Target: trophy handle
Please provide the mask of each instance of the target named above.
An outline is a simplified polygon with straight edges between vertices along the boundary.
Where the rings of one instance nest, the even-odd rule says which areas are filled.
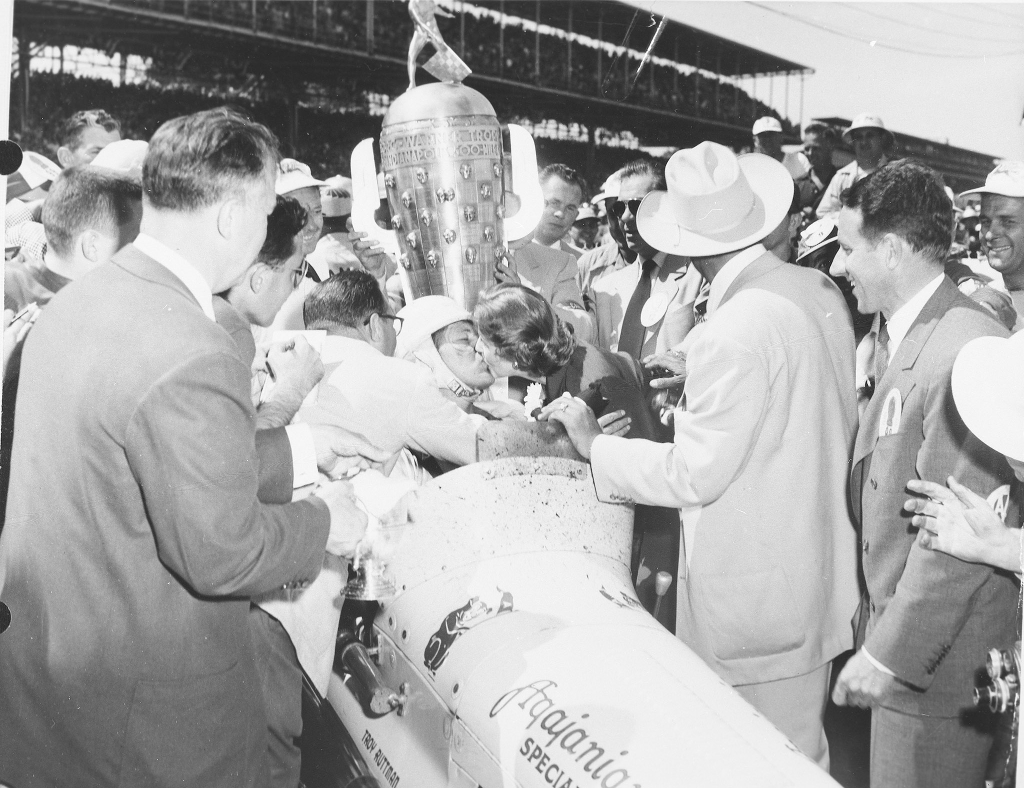
[[[351,217],[354,230],[365,234],[380,245],[387,254],[397,260],[399,253],[398,242],[394,231],[381,228],[374,219],[374,215],[381,205],[378,189],[376,168],[373,150],[373,138],[368,138],[360,142],[353,151],[351,156],[352,190],[352,208]]]
[[[533,138],[525,128],[516,124],[508,124],[511,151],[513,196],[515,200],[507,201],[510,194],[506,193],[506,201],[518,203],[516,211],[512,212],[512,206],[507,203],[506,208],[512,215],[504,219],[504,232],[506,243],[517,241],[532,232],[539,222],[543,211],[543,198],[539,181],[535,146]]]

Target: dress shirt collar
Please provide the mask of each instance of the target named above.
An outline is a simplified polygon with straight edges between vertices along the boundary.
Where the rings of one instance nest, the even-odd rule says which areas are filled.
[[[741,251],[730,259],[715,276],[711,282],[706,314],[709,318],[717,309],[729,288],[739,275],[754,261],[767,252],[763,244],[759,243]]]
[[[668,256],[666,252],[660,251],[648,259],[654,263],[656,268],[656,272],[652,275],[652,279],[657,277],[657,273],[661,268]],[[637,275],[638,281],[642,274],[644,265],[646,261],[645,259],[638,256],[636,261],[637,263]]]
[[[902,306],[898,309],[886,323],[889,337],[888,354],[890,361],[895,357],[898,347],[927,302],[940,286],[945,275],[940,273]]]
[[[133,243],[137,249],[165,267],[186,286],[209,318],[216,322],[212,300],[213,296],[209,285],[192,264],[181,255],[153,237],[140,233]]]

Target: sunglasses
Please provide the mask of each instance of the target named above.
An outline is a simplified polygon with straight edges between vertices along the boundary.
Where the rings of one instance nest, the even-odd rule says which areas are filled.
[[[628,206],[631,215],[636,216],[638,210],[643,198],[624,201],[617,200],[610,205],[610,212],[620,219],[624,214]]]

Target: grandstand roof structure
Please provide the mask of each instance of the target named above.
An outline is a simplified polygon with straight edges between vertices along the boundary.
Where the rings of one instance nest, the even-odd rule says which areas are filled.
[[[738,79],[801,77],[813,72],[808,68],[669,19],[639,78],[636,71],[652,41],[654,17],[626,3],[559,0],[481,0],[474,2],[442,2],[455,16],[439,22],[447,43],[475,70],[465,83],[486,93],[502,119],[516,116],[634,131],[645,145],[686,145],[710,138],[729,144],[749,144],[752,120],[773,110],[748,95]],[[309,83],[354,85],[384,96],[398,95],[406,86],[406,50],[413,29],[403,3],[383,0],[72,0],[20,0],[15,5],[15,36],[34,45],[93,47],[104,52],[155,58],[167,72],[204,68],[208,73],[233,68],[244,74],[270,75],[291,95],[300,95]],[[791,142],[799,137],[799,123],[782,118]],[[421,82],[431,79],[421,70]],[[219,57],[222,66],[210,66]]]

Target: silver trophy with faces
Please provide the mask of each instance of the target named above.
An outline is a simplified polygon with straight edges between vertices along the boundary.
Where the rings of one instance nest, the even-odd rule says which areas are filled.
[[[384,118],[380,140],[380,176],[376,167],[372,139],[363,140],[352,154],[354,228],[378,240],[397,259],[406,302],[427,295],[445,295],[472,311],[480,291],[494,284],[494,265],[507,255],[507,243],[524,237],[535,228],[543,209],[533,139],[524,128],[510,123],[504,130],[491,104],[481,93],[460,83],[470,71],[442,41],[430,39],[438,51],[423,67],[443,81],[411,88],[392,102]],[[384,198],[390,210],[389,229],[374,220]]]

